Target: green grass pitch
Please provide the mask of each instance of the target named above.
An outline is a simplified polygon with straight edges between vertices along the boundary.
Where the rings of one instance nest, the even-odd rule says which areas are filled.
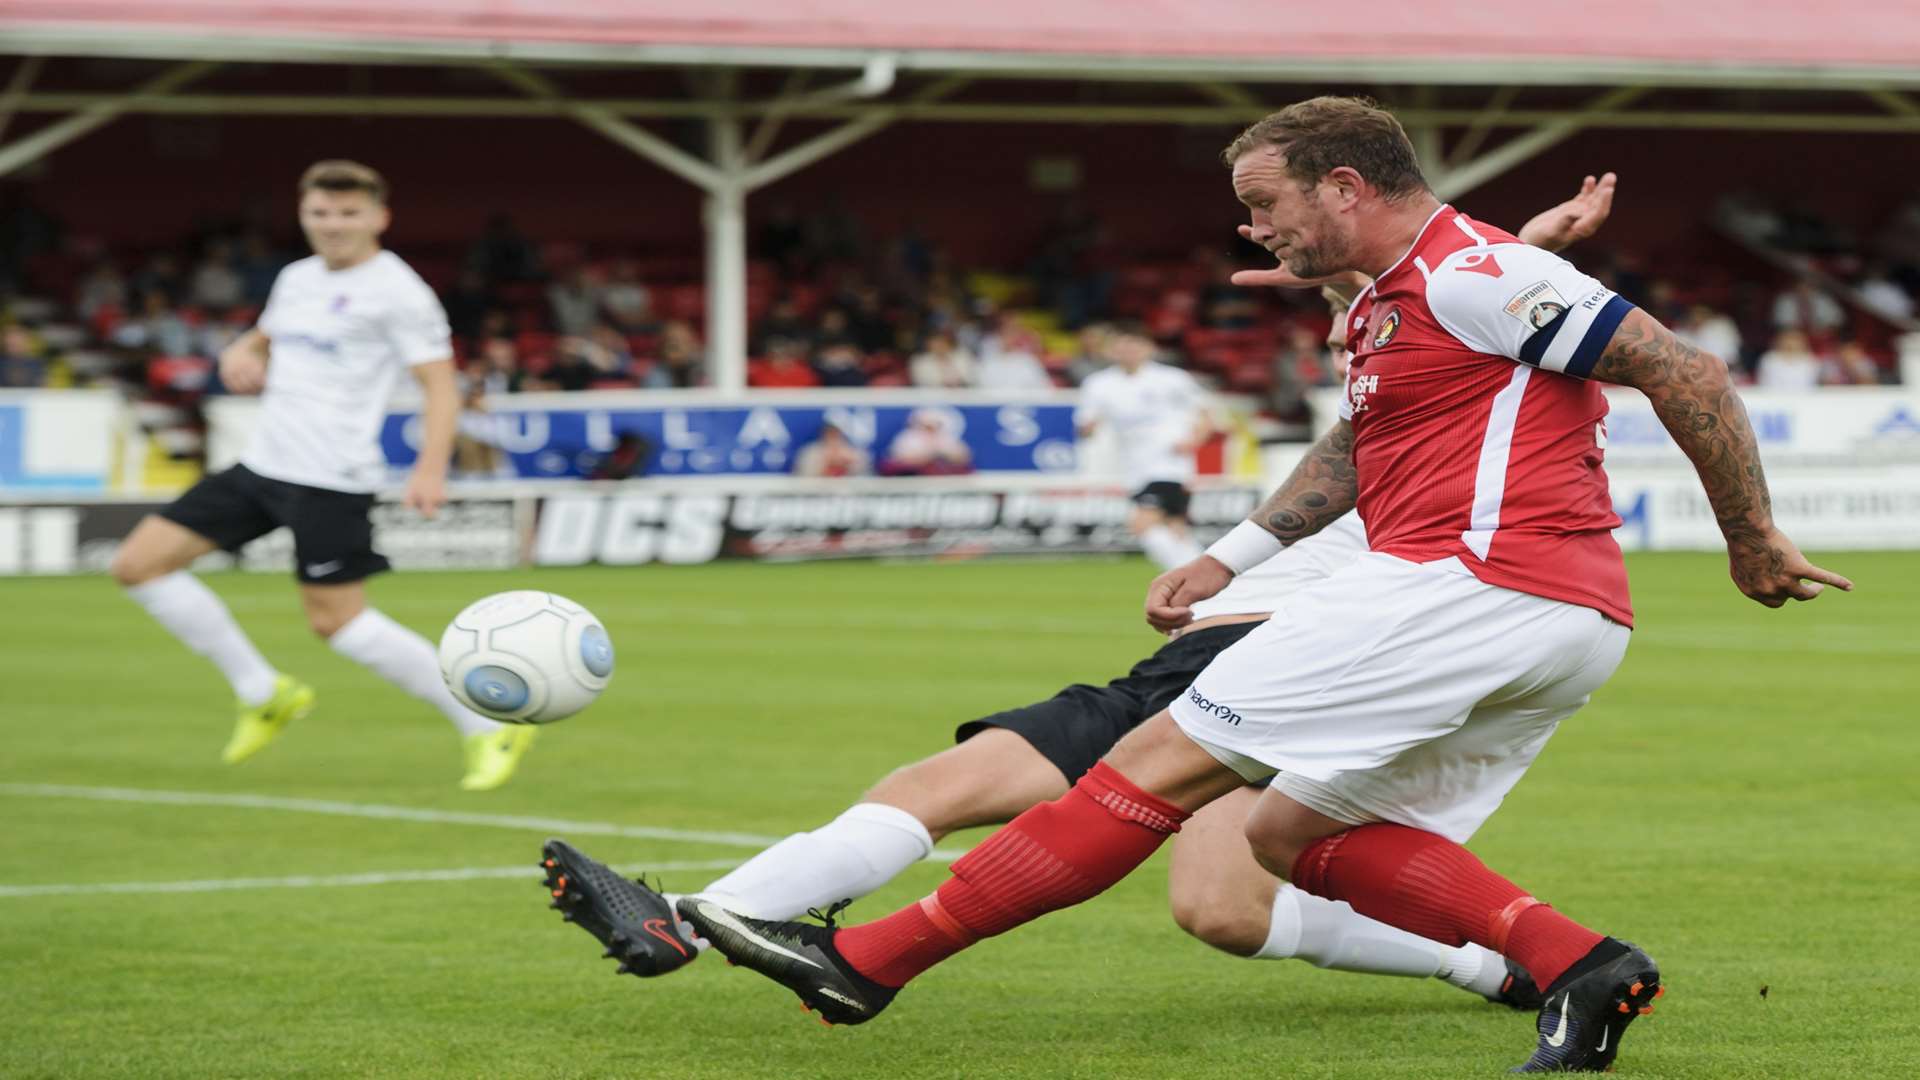
[[[823,1030],[781,989],[710,959],[657,982],[614,977],[589,939],[547,910],[535,869],[542,827],[322,815],[280,808],[114,801],[30,792],[32,784],[292,798],[779,836],[827,820],[888,769],[945,746],[955,722],[1117,673],[1156,644],[1136,613],[1149,569],[1136,559],[1044,563],[757,565],[394,576],[373,586],[379,606],[430,636],[471,598],[510,587],[545,587],[587,603],[607,622],[620,656],[614,686],[595,708],[546,732],[513,785],[485,796],[458,792],[458,747],[448,725],[307,636],[286,578],[229,574],[210,579],[269,656],[319,687],[320,709],[262,756],[234,769],[216,760],[231,718],[224,684],[100,578],[1,583],[0,682],[0,1077],[45,1077],[1180,1077],[1492,1077],[1528,1054],[1532,1023],[1434,982],[1356,976],[1222,956],[1181,935],[1165,911],[1163,856],[1101,898],[974,949],[919,980],[884,1017],[862,1028]],[[1818,560],[1855,578],[1859,591],[1771,612],[1738,597],[1714,555],[1643,555],[1630,560],[1641,623],[1622,671],[1554,743],[1473,848],[1570,915],[1643,943],[1662,961],[1671,993],[1626,1042],[1620,1073],[1651,1078],[1920,1076],[1920,554],[1848,554]],[[619,864],[702,864],[744,857],[750,848],[709,842],[576,834],[581,847]],[[27,887],[311,877],[306,887],[52,891]],[[923,864],[852,910],[856,919],[885,913],[941,881],[940,867]],[[525,876],[329,885],[338,876],[477,869]],[[668,886],[697,888],[716,870],[668,871]]]

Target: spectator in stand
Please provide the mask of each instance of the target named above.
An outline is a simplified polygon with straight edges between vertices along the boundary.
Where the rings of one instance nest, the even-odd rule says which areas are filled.
[[[798,341],[786,338],[776,338],[769,341],[766,357],[748,362],[748,382],[750,386],[762,388],[811,388],[819,385],[819,377],[806,362],[804,345]]]
[[[961,422],[957,414],[944,409],[923,406],[910,415],[908,424],[890,443],[881,468],[882,474],[892,476],[926,476],[964,474],[972,471],[971,452],[958,434]]]
[[[1218,329],[1247,329],[1258,323],[1259,306],[1251,290],[1231,283],[1229,279],[1238,267],[1231,257],[1219,250],[1203,249],[1195,252],[1194,260],[1205,268],[1205,285],[1201,293],[1199,306],[1203,325]]]
[[[814,371],[819,379],[819,385],[838,388],[867,386],[868,378],[864,370],[865,358],[857,346],[849,341],[824,346],[816,350],[812,363]]]
[[[1697,303],[1690,306],[1681,318],[1672,323],[1672,328],[1677,337],[1703,351],[1725,359],[1731,366],[1742,356],[1743,340],[1737,325],[1733,319],[1704,304]]]
[[[683,321],[672,321],[665,324],[661,331],[658,348],[658,361],[654,372],[664,373],[667,388],[693,388],[704,384],[706,359],[703,344],[691,326]]]
[[[633,379],[637,365],[626,336],[613,326],[603,322],[595,324],[588,336],[594,364],[600,373],[599,379]]]
[[[831,307],[822,312],[818,326],[811,339],[814,346],[819,348],[856,343],[847,312],[840,307]]]
[[[1822,382],[1822,361],[1811,349],[1809,335],[1802,330],[1788,329],[1777,333],[1770,349],[1759,357],[1756,381],[1761,388],[1772,390],[1801,390],[1814,388]]]
[[[1082,328],[1077,337],[1077,350],[1069,361],[1066,371],[1069,382],[1076,387],[1080,385],[1090,376],[1112,362],[1107,350],[1112,331],[1111,325],[1104,323],[1092,323]]]
[[[191,276],[188,294],[189,303],[210,313],[224,312],[243,304],[245,297],[245,281],[233,264],[233,250],[229,241],[215,240],[209,244],[203,257]]]
[[[548,287],[547,292],[551,320],[556,334],[585,337],[599,320],[600,303],[598,275],[585,266],[576,267]]]
[[[796,456],[792,471],[794,475],[806,477],[846,477],[872,475],[872,456],[865,450],[852,444],[840,428],[830,422],[823,425],[819,437],[804,447]]]
[[[1830,385],[1880,385],[1884,380],[1884,372],[1868,350],[1859,341],[1849,341],[1840,347],[1835,354],[1823,367],[1822,382]]]
[[[620,259],[613,263],[609,279],[600,292],[600,302],[604,316],[622,332],[628,335],[653,335],[659,333],[659,326],[653,315],[651,293],[640,280],[638,265],[631,259]]]
[[[526,377],[520,367],[517,347],[513,339],[506,337],[490,337],[482,343],[477,361],[468,372],[469,381],[488,397],[520,392]]]
[[[179,264],[171,253],[159,252],[150,256],[129,281],[129,294],[139,298],[144,308],[147,294],[156,292],[160,293],[166,306],[172,306],[184,292]]]
[[[1831,335],[1846,323],[1846,315],[1839,303],[1808,280],[1802,278],[1777,295],[1773,305],[1772,322],[1777,330],[1798,330],[1813,338],[1824,338]]]
[[[75,311],[81,320],[91,323],[105,310],[111,309],[125,313],[128,301],[128,288],[126,280],[109,260],[96,263],[79,285],[75,296]]]
[[[538,281],[542,277],[538,258],[532,245],[520,234],[507,214],[499,214],[490,218],[468,255],[467,266],[478,271],[487,282],[494,284]]]
[[[33,388],[42,386],[47,382],[48,366],[43,345],[29,328],[19,323],[10,323],[0,333],[0,388]]]
[[[1052,390],[1053,383],[1038,355],[1043,347],[1037,335],[1020,323],[1010,314],[1004,314],[998,332],[985,340],[985,348],[977,369],[976,380],[979,388],[1000,391]]]
[[[256,229],[248,232],[242,237],[240,254],[237,261],[237,269],[242,278],[244,303],[254,307],[264,307],[274,281],[288,261],[275,251],[271,241],[265,233]]]
[[[941,330],[928,337],[925,350],[913,357],[909,366],[911,381],[915,387],[935,389],[962,389],[976,385],[978,362],[973,354],[960,348],[951,332]]]
[[[810,325],[800,314],[794,301],[790,296],[783,294],[775,299],[767,314],[755,329],[755,352],[765,353],[771,340],[777,338],[796,340],[811,340],[812,330]]]
[[[453,285],[442,297],[450,328],[455,336],[470,339],[479,338],[484,332],[484,321],[494,302],[485,278],[479,271],[469,268],[461,272]]]
[[[1854,286],[1858,291],[1863,305],[1876,314],[1890,320],[1905,320],[1913,318],[1915,311],[1914,299],[1901,286],[1893,281],[1884,262],[1875,261],[1867,263]]]
[[[865,283],[855,290],[847,311],[848,329],[854,341],[864,353],[887,352],[894,346],[895,326],[888,317],[880,289]]]
[[[164,356],[183,356],[191,354],[193,345],[191,328],[174,310],[166,293],[158,288],[143,293],[141,310],[138,316],[122,323],[112,334],[112,343],[124,348],[142,350]]]

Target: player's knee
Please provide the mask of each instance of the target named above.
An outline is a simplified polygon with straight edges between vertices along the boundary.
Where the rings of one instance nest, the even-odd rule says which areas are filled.
[[[109,573],[122,588],[129,588],[145,584],[179,568],[158,557],[147,545],[133,543],[122,545],[116,552],[109,566]]]
[[[314,634],[323,640],[329,640],[350,622],[357,612],[327,606],[311,605],[306,608],[306,615],[309,627]]]
[[[1266,871],[1284,881],[1291,879],[1293,865],[1307,844],[1281,824],[1265,819],[1257,814],[1249,819],[1244,830],[1256,861]]]
[[[1175,922],[1186,933],[1215,948],[1237,956],[1250,956],[1262,946],[1267,934],[1267,925],[1256,913],[1245,910],[1230,897],[1205,888],[1186,888],[1176,884],[1170,892],[1170,908]]]

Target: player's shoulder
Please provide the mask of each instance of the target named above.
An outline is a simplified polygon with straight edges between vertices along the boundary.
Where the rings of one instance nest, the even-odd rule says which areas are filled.
[[[384,249],[375,255],[373,268],[382,288],[391,291],[401,299],[416,303],[432,302],[437,305],[438,301],[437,293],[401,256],[389,250]]]
[[[1081,389],[1087,391],[1102,391],[1117,384],[1121,376],[1119,369],[1112,367],[1104,367],[1087,376],[1081,384]]]
[[[298,281],[314,279],[326,272],[324,260],[319,255],[314,254],[289,262],[280,269],[277,276],[277,281]]]
[[[1451,252],[1434,265],[1427,279],[1426,295],[1429,307],[1439,316],[1473,317],[1495,311],[1525,321],[1532,303],[1549,300],[1563,310],[1567,303],[1566,293],[1587,277],[1557,254],[1511,239],[1464,247]]]
[[[1178,386],[1185,388],[1197,388],[1199,384],[1188,370],[1158,361],[1153,361],[1145,368],[1151,377],[1164,384]]]

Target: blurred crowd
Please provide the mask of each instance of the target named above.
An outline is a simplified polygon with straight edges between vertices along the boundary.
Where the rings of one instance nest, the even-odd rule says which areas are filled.
[[[1337,365],[1323,344],[1330,317],[1313,292],[1257,294],[1226,282],[1235,265],[1265,258],[1258,250],[1204,249],[1166,260],[1122,256],[1098,222],[1071,210],[1038,242],[1027,265],[988,271],[957,267],[938,244],[915,233],[873,238],[844,206],[769,208],[753,238],[747,298],[751,326],[749,383],[766,388],[909,387],[1014,391],[1072,387],[1103,365],[1106,323],[1137,320],[1160,342],[1165,360],[1188,368],[1221,390],[1254,396],[1282,423],[1304,420],[1308,390],[1338,383]],[[280,267],[299,253],[257,228],[208,228],[174,247],[136,253],[105,247],[16,208],[4,226],[9,249],[0,261],[0,387],[120,386],[140,400],[160,428],[171,418],[189,449],[198,401],[221,390],[214,360],[225,345],[254,322]],[[701,267],[693,255],[659,256],[537,241],[498,215],[461,251],[400,252],[441,292],[472,401],[529,391],[694,388],[708,383]],[[1920,202],[1904,210],[1872,246],[1752,204],[1729,199],[1721,224],[1806,260],[1803,274],[1750,265],[1746,274],[1650,274],[1626,252],[1584,250],[1573,257],[1700,347],[1727,359],[1744,381],[1782,388],[1891,382],[1897,377],[1891,342],[1912,323],[1920,281]]]

